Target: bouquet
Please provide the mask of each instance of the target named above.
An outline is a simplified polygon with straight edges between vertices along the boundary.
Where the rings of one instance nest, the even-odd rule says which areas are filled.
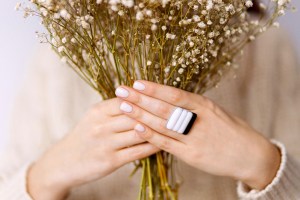
[[[290,4],[289,0],[268,0],[258,6],[263,12],[253,17],[247,10],[253,6],[252,0],[31,0],[31,5],[24,8],[25,16],[34,15],[40,17],[47,32],[39,35],[43,42],[49,43],[61,58],[65,62],[76,71],[81,78],[99,93],[104,100],[115,97],[115,88],[121,85],[131,86],[135,80],[141,79],[172,86],[195,93],[201,94],[216,85],[224,74],[235,66],[235,59],[246,44],[256,39],[258,35],[264,32],[271,26],[278,26],[276,19],[283,14]],[[169,199],[174,200],[178,198],[179,181],[174,167],[176,162],[172,156],[165,152],[160,152],[150,157],[136,162],[133,175],[138,169],[142,169],[141,185],[139,195],[139,200]]]

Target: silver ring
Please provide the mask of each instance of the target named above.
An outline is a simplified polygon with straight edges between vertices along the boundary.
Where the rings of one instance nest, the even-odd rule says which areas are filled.
[[[166,127],[168,129],[177,132],[181,134],[187,135],[191,129],[197,117],[197,114],[194,113],[185,109],[178,107],[176,107],[171,115],[168,120]]]

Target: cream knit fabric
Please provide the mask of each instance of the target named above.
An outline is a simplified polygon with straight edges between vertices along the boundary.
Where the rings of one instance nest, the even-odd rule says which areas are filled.
[[[242,183],[223,177],[218,177],[210,175],[190,167],[184,163],[179,162],[179,170],[184,180],[180,193],[180,200],[196,200],[200,199],[211,200],[232,200],[236,199],[255,200],[293,200],[300,199],[300,113],[300,84],[295,55],[285,35],[277,31],[273,31],[264,35],[246,50],[240,69],[228,75],[217,88],[209,91],[206,95],[230,112],[245,120],[265,136],[274,139],[273,143],[280,148],[282,156],[282,162],[274,180],[263,191],[247,191]],[[28,77],[15,105],[15,110],[12,118],[11,141],[6,151],[0,158],[0,200],[31,200],[26,191],[26,174],[28,167],[35,160],[47,149],[70,131],[90,106],[100,100],[96,92],[92,91],[72,70],[60,63],[55,55],[49,49],[39,52],[28,73]],[[132,164],[128,164],[105,178],[73,189],[68,200],[129,200],[136,199],[139,182],[139,174],[130,179],[128,176],[133,168]]]

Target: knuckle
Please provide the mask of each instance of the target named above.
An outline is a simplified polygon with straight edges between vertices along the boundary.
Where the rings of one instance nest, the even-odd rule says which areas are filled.
[[[175,89],[170,95],[170,100],[172,103],[176,103],[182,99],[183,98],[183,94],[181,90],[177,89]]]
[[[131,155],[134,160],[136,160],[142,158],[145,154],[145,150],[141,148],[138,148],[133,150]]]
[[[93,104],[90,108],[89,111],[90,113],[95,114],[99,113],[99,110],[101,110],[102,104],[103,103],[95,103],[97,104]]]
[[[139,94],[135,93],[134,97],[132,98],[132,102],[136,104],[140,104],[142,100],[142,96]]]
[[[166,151],[170,150],[171,146],[171,144],[169,140],[168,139],[164,139],[159,142],[157,147]]]
[[[143,139],[146,140],[150,140],[153,136],[153,132],[151,130],[147,129],[143,135]]]
[[[135,108],[131,114],[133,118],[138,119],[142,119],[143,115],[143,114],[142,110],[136,107]]]
[[[93,137],[98,137],[102,132],[106,132],[105,129],[106,129],[105,125],[101,124],[96,126],[95,126],[91,128],[90,136],[91,135]]]
[[[115,156],[109,156],[111,157],[107,160],[101,163],[101,165],[102,165],[107,169],[109,170],[117,168],[119,162],[118,159],[115,158]]]
[[[207,98],[205,100],[205,104],[206,108],[207,108],[213,112],[216,112],[218,109],[217,105],[211,100]]]
[[[169,107],[162,103],[158,103],[157,108],[156,106],[156,111],[160,116],[164,116],[170,114],[171,112],[169,108]]]
[[[188,161],[190,164],[195,166],[199,164],[199,162],[201,162],[203,155],[202,157],[202,152],[200,151],[191,150],[189,153],[189,156]]]
[[[156,89],[151,83],[150,85],[148,84],[146,88],[147,88],[147,94],[151,96],[155,94]]]
[[[159,130],[163,130],[166,131],[167,130],[166,126],[167,122],[164,120],[160,120],[159,125]]]

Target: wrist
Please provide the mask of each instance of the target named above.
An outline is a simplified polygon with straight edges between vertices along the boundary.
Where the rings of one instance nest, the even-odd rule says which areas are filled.
[[[239,180],[249,187],[249,190],[253,189],[258,190],[263,190],[267,185],[271,183],[274,178],[275,177],[280,165],[281,161],[281,156],[280,151],[275,145],[268,141],[269,140],[264,139],[264,141],[257,143],[259,144],[256,149],[252,152],[256,152],[253,156],[253,161],[249,167],[245,176],[240,179]]]
[[[37,164],[33,164],[29,169],[27,175],[27,189],[29,194],[32,198],[37,200],[41,199],[46,200],[61,200],[65,199],[68,195],[70,190],[66,187],[55,182],[53,178],[48,176],[49,174],[47,170],[40,170]]]

